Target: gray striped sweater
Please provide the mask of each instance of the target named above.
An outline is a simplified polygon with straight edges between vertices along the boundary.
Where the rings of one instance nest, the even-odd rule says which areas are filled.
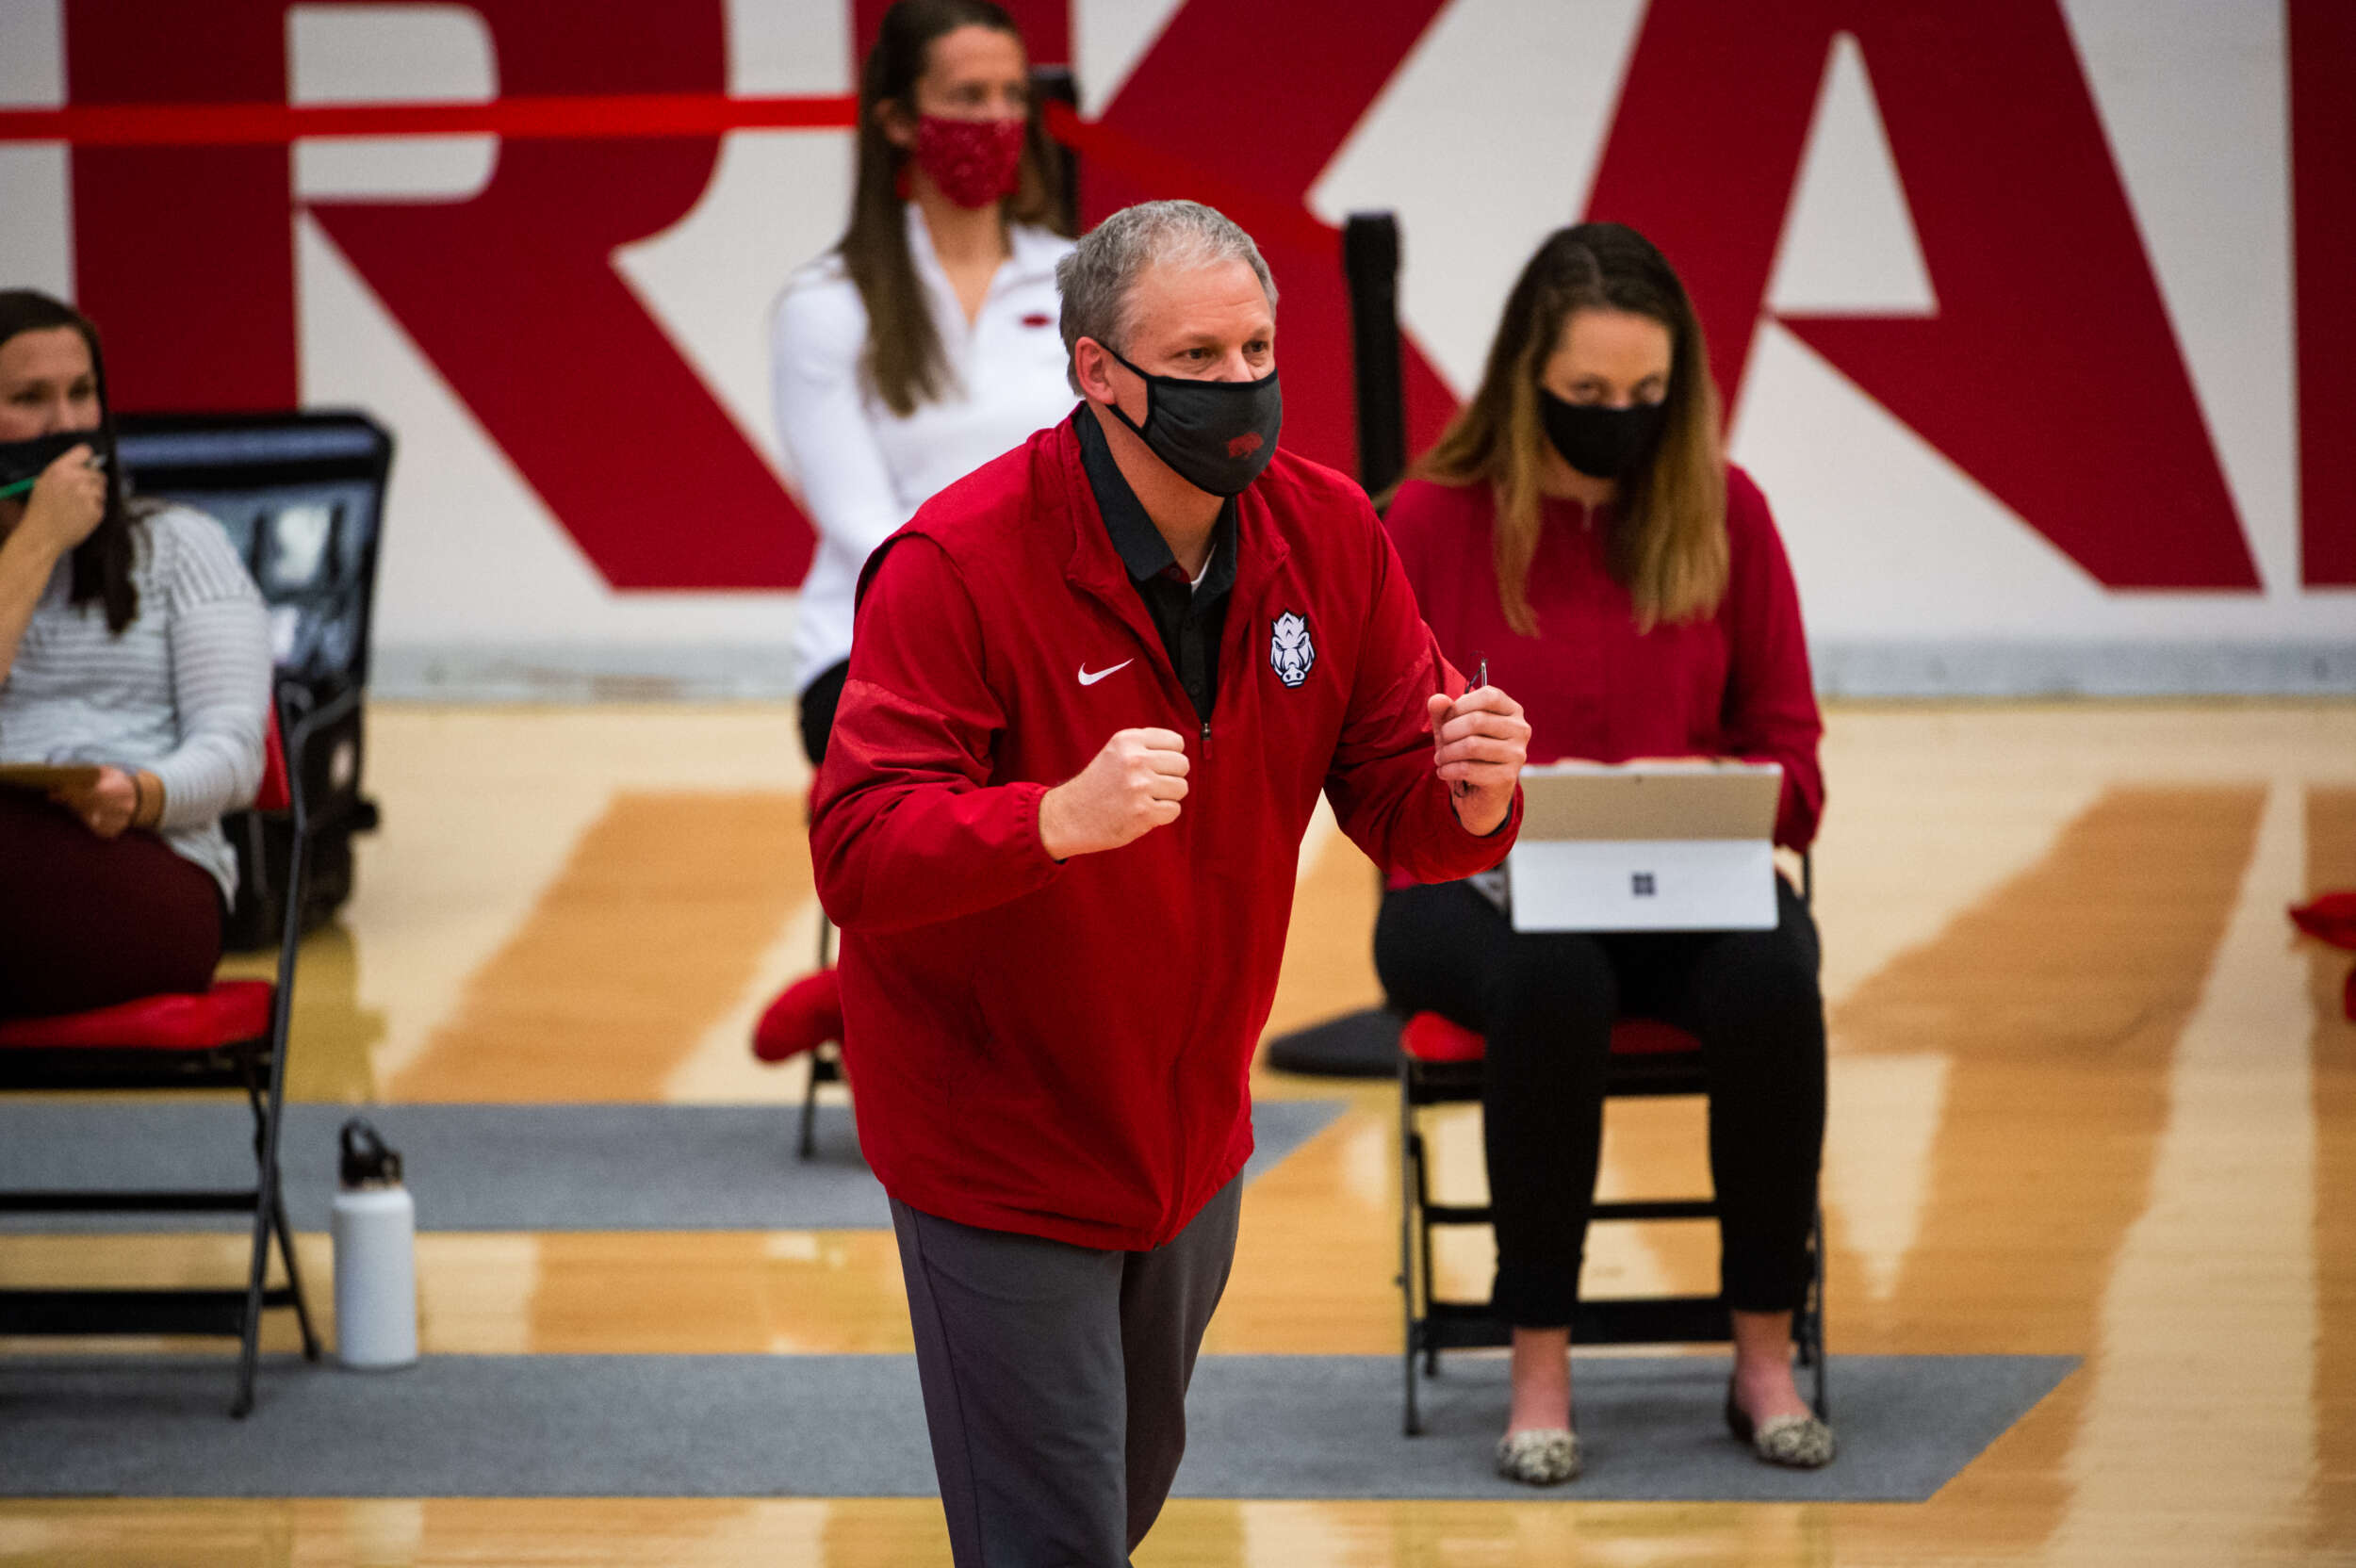
[[[226,898],[235,895],[236,863],[219,819],[252,801],[261,776],[272,663],[268,616],[258,592],[218,522],[193,510],[173,506],[135,524],[134,579],[139,593],[139,613],[119,637],[109,632],[101,604],[70,605],[71,561],[60,561],[33,613],[0,694],[0,762],[94,762],[146,769],[163,782],[165,804],[158,830],[169,846],[216,877]]]

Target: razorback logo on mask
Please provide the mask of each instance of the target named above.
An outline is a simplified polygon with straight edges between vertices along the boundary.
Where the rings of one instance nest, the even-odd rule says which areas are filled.
[[[1257,432],[1248,432],[1232,438],[1226,445],[1227,455],[1232,458],[1242,458],[1259,450],[1264,444],[1263,438]]]

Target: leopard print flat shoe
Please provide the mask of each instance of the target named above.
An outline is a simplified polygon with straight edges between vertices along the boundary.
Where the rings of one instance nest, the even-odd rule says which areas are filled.
[[[1578,1437],[1567,1429],[1526,1429],[1501,1438],[1496,1448],[1497,1472],[1505,1478],[1531,1486],[1553,1486],[1575,1478],[1581,1469],[1581,1456]]]
[[[1729,1390],[1726,1411],[1726,1423],[1735,1439],[1751,1446],[1761,1462],[1789,1468],[1814,1469],[1829,1463],[1837,1454],[1837,1444],[1830,1426],[1812,1415],[1779,1415],[1756,1425]]]

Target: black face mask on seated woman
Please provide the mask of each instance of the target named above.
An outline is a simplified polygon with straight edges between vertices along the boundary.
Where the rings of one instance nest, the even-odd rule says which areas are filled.
[[[1663,428],[1667,411],[1665,401],[1620,408],[1569,402],[1543,387],[1539,387],[1541,421],[1551,445],[1572,468],[1592,478],[1617,481],[1636,472],[1652,454]]]
[[[91,445],[100,466],[106,466],[106,442],[102,429],[57,432],[22,441],[0,444],[0,498],[12,498],[28,493],[37,479],[52,463],[78,445]]]

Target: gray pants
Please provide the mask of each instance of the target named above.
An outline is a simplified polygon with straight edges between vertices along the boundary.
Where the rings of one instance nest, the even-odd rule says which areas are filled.
[[[1203,1331],[1223,1291],[1234,1260],[1241,1177],[1218,1194],[1172,1242],[1153,1251],[1097,1250],[1032,1236],[964,1226],[892,1202],[929,1431],[955,1560],[959,1568],[1121,1568],[1161,1511],[1186,1446],[1185,1396]]]

